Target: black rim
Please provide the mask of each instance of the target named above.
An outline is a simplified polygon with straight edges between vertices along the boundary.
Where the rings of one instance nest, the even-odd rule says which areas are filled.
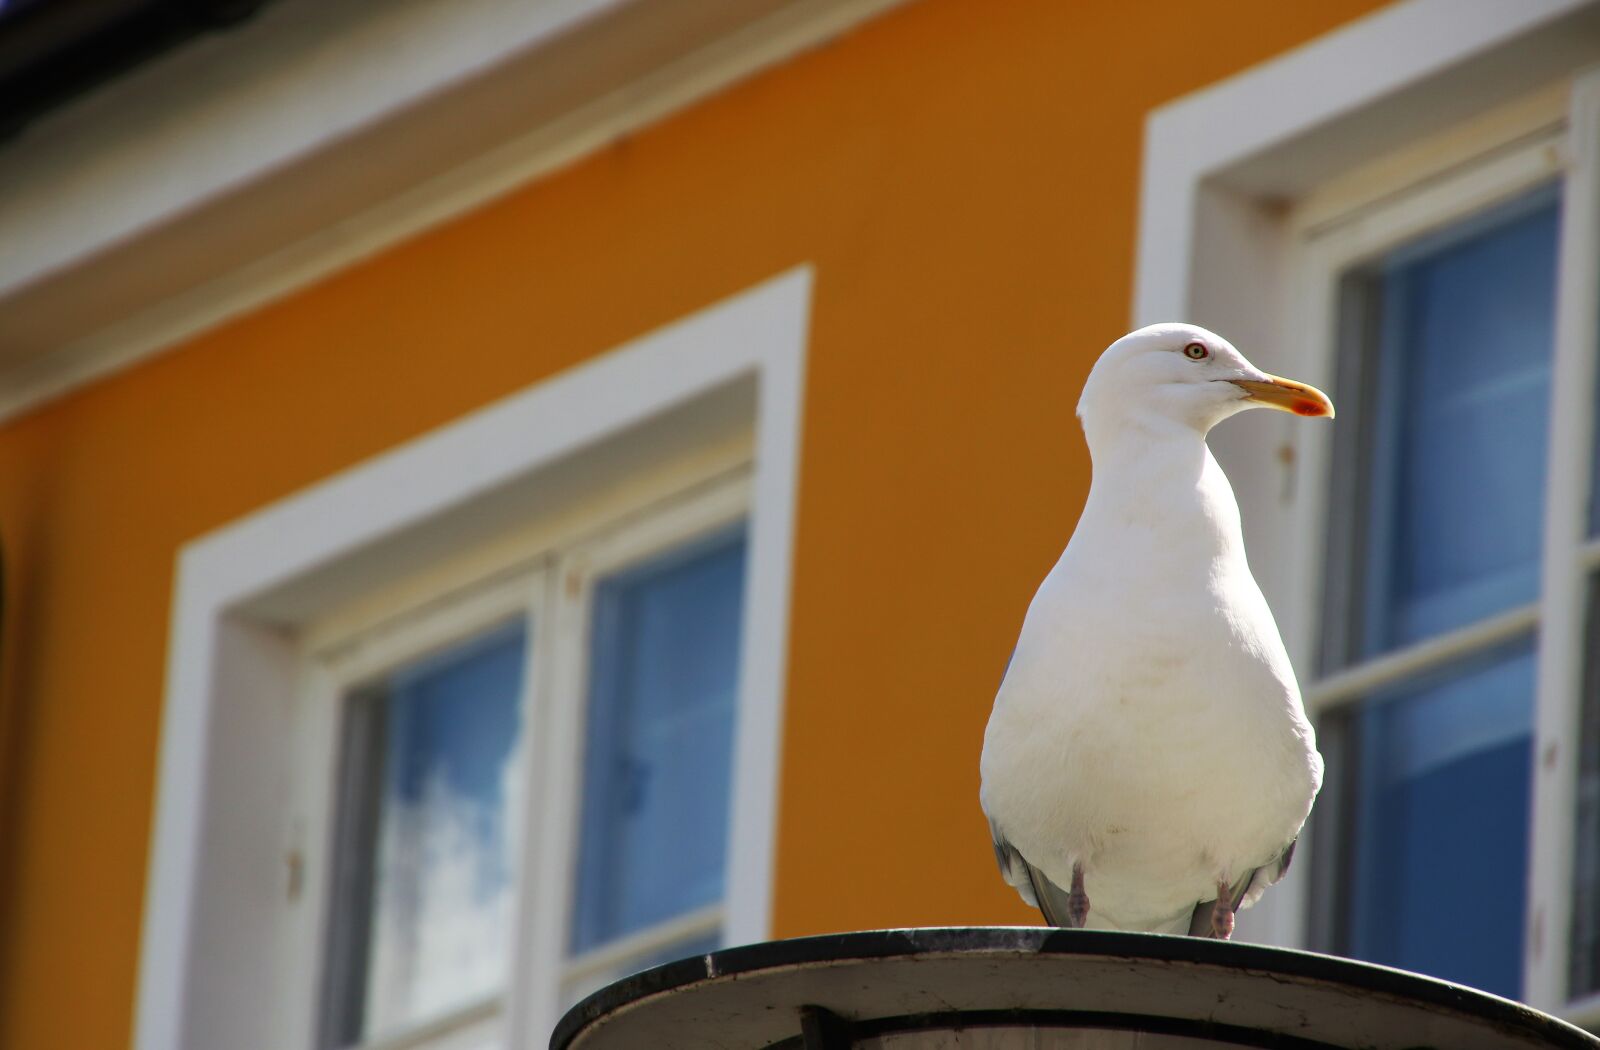
[[[565,1050],[582,1030],[598,1019],[640,999],[711,980],[767,970],[829,962],[965,952],[1011,952],[1048,955],[1106,956],[1264,971],[1378,993],[1449,1009],[1506,1029],[1538,1034],[1554,1046],[1596,1050],[1600,1041],[1585,1032],[1522,1004],[1463,986],[1382,966],[1289,949],[1179,936],[1033,927],[957,927],[878,930],[788,939],[728,948],[711,954],[676,961],[631,975],[591,994],[568,1011],[551,1034],[551,1050]],[[1118,1016],[1117,1024],[1088,1024],[1083,1013],[1046,1011],[1058,1025],[1068,1013],[1088,1027],[1124,1027],[1187,1022],[1138,1015]],[[1315,1042],[1260,1042],[1264,1034],[1256,1033],[1240,1045],[1314,1047]],[[1040,1011],[976,1011],[961,1014],[965,1020],[979,1015],[1040,1017]],[[851,1026],[865,1035],[870,1026],[914,1019],[866,1019]]]
[[[1295,1036],[1198,1019],[1096,1011],[1050,1010],[977,1010],[894,1016],[852,1022],[845,1025],[847,1041],[905,1032],[1004,1027],[1021,1027],[1033,1029],[1096,1029],[1190,1037],[1263,1050],[1344,1050],[1333,1044]],[[762,1050],[810,1050],[806,1035],[796,1035],[768,1045]],[[848,1047],[851,1042],[842,1040],[838,1045]]]

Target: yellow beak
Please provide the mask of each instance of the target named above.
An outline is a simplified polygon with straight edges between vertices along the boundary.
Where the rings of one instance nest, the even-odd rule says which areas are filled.
[[[1264,381],[1246,380],[1230,380],[1233,384],[1246,391],[1249,396],[1247,400],[1272,408],[1308,417],[1334,418],[1335,410],[1331,401],[1323,392],[1312,386],[1276,376],[1268,375]]]

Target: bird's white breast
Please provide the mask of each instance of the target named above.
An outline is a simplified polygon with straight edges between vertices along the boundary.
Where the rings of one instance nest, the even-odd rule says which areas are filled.
[[[986,732],[982,764],[984,809],[1025,857],[1060,886],[1069,885],[1073,863],[1083,863],[1093,914],[1115,925],[1148,927],[1213,896],[1218,877],[1235,878],[1273,858],[1300,829],[1321,780],[1321,763],[1275,623],[1246,565],[1232,492],[1207,452],[1198,485],[1184,493],[1161,492],[1161,514],[1153,515],[1136,490],[1091,500],[1068,548],[1042,584],[1031,605]]]

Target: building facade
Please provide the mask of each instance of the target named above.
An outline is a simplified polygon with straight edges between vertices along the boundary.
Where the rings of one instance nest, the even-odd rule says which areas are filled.
[[[282,0],[39,115],[0,150],[0,531],[6,577],[0,677],[0,1046],[286,1047],[538,1047],[565,1004],[631,968],[729,943],[855,928],[1036,922],[995,873],[975,792],[983,723],[1030,595],[1070,535],[1090,471],[1073,407],[1096,353],[1134,324],[1186,318],[1221,331],[1262,367],[1328,388],[1340,409],[1331,429],[1247,415],[1212,438],[1239,495],[1254,570],[1278,616],[1317,722],[1330,776],[1292,877],[1243,918],[1241,936],[1350,954],[1470,983],[1600,1025],[1600,590],[1600,450],[1595,427],[1600,271],[1600,5],[1577,0],[1151,4],[849,0],[323,4]]]

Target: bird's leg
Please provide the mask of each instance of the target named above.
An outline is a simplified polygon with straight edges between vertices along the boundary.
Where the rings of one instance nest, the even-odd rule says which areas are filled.
[[[1231,887],[1226,880],[1218,880],[1218,894],[1212,913],[1212,937],[1216,939],[1230,940],[1235,926]]]
[[[1081,863],[1074,863],[1071,884],[1068,900],[1068,921],[1071,928],[1081,928],[1085,925],[1090,909],[1090,903],[1085,891],[1083,868]]]

